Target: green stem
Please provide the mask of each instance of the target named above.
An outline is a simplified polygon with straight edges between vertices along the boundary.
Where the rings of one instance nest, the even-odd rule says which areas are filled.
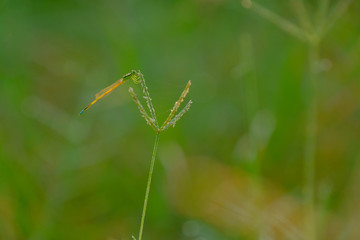
[[[306,136],[304,173],[305,177],[305,187],[304,191],[305,195],[306,212],[307,212],[305,219],[305,229],[306,235],[308,240],[316,240],[316,224],[317,226],[315,207],[315,161],[316,147],[317,125],[317,92],[318,72],[317,66],[318,64],[318,43],[314,43],[310,44],[309,53],[309,64],[310,66],[308,87],[309,91],[306,121]]]
[[[149,173],[146,190],[145,196],[143,209],[142,214],[140,227],[138,240],[141,240],[143,231],[144,223],[146,212],[148,200],[150,189],[152,177],[153,170],[156,157],[157,150],[159,139],[159,137],[160,133],[158,132],[157,131],[156,136],[153,151],[151,162],[150,166]]]
[[[302,41],[306,42],[308,39],[307,33],[302,29],[297,26],[291,22],[275,13],[264,7],[263,6],[252,1],[251,8],[252,9],[258,14],[265,19],[274,24],[284,31]]]

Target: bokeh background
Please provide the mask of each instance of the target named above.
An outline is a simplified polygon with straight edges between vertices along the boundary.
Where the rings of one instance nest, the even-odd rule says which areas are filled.
[[[193,106],[177,125],[161,135],[144,232],[144,239],[218,240],[227,239],[307,239],[303,228],[306,211],[304,187],[304,158],[308,78],[309,72],[308,45],[291,36],[247,7],[249,3],[238,0],[133,1],[37,0],[0,0],[0,240],[96,239],[121,240],[137,236],[154,137],[154,133],[141,117],[127,90],[130,85],[140,94],[140,87],[129,82],[98,103],[82,116],[78,116],[79,111],[93,99],[93,95],[133,69],[140,69],[146,78],[159,119],[163,121],[188,80],[193,82],[188,98],[193,100]],[[329,2],[329,14],[340,3],[351,3],[325,36],[319,48],[317,88],[318,109],[317,116],[318,126],[315,161],[315,207],[317,239],[360,240],[360,189],[360,102],[360,2],[347,0],[309,1],[304,2],[310,16],[316,16],[319,2]],[[276,0],[259,0],[258,3],[298,25],[297,8],[292,1]]]

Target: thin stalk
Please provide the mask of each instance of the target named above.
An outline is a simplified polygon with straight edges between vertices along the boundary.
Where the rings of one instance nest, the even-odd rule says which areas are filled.
[[[301,26],[304,31],[306,30],[308,32],[313,32],[313,30],[314,30],[307,10],[303,0],[292,0],[292,3],[293,5]]]
[[[305,224],[305,232],[308,240],[316,240],[316,224],[317,226],[315,207],[315,161],[316,147],[317,125],[317,94],[318,72],[317,66],[318,62],[318,43],[315,43],[309,46],[309,67],[310,69],[309,73],[308,92],[309,90],[306,123],[306,135],[304,172],[305,178],[305,184],[304,188],[305,200],[306,211]]]
[[[324,31],[323,34],[326,34],[333,26],[338,19],[339,18],[340,18],[347,9],[352,2],[352,0],[341,0],[334,8],[331,12],[328,18],[328,21]]]
[[[291,22],[275,13],[266,8],[261,5],[254,2],[252,2],[250,6],[250,9],[252,9],[258,14],[262,17],[270,22],[271,22],[276,25],[281,29],[291,35],[297,38],[302,41],[307,42],[308,40],[308,36],[306,32]]]
[[[144,201],[143,209],[142,214],[140,227],[138,240],[140,240],[142,239],[143,229],[146,212],[148,200],[150,189],[152,177],[153,170],[156,157],[157,150],[159,139],[160,132],[157,132],[156,135],[153,151],[150,167],[149,172],[147,183],[146,191]]]
[[[316,17],[316,21],[317,29],[316,31],[321,35],[319,36],[323,36],[325,29],[323,28],[325,28],[328,16],[329,8],[329,4],[330,0],[320,0],[318,5],[318,9]]]

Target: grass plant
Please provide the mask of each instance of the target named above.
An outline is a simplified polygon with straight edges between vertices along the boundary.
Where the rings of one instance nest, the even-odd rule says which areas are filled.
[[[184,100],[189,91],[191,85],[191,81],[188,82],[184,90],[177,101],[176,101],[167,118],[161,126],[159,126],[155,111],[150,94],[143,75],[140,71],[134,71],[133,71],[125,75],[119,80],[113,84],[96,94],[96,99],[79,114],[81,114],[85,111],[92,105],[101,98],[112,92],[115,88],[123,84],[126,80],[130,78],[136,83],[140,83],[143,91],[143,97],[146,101],[146,105],[149,112],[147,112],[132,87],[129,88],[129,92],[137,106],[141,115],[145,120],[148,125],[150,125],[155,132],[155,139],[148,177],[145,195],[138,238],[137,240],[141,240],[143,235],[143,231],[146,213],[150,191],[153,172],[156,158],[159,139],[160,133],[164,131],[170,127],[170,126],[174,127],[180,118],[191,108],[192,100],[189,101],[181,111],[177,113],[181,104]],[[133,235],[131,239],[136,239]]]
[[[317,228],[315,192],[315,161],[317,134],[317,115],[318,111],[317,94],[318,89],[317,85],[320,79],[319,72],[319,50],[324,39],[325,34],[330,30],[338,18],[346,11],[352,0],[340,0],[331,10],[329,0],[318,0],[317,10],[314,16],[310,16],[309,12],[303,0],[291,0],[293,6],[300,25],[299,26],[280,16],[272,11],[253,1],[249,0],[242,0],[243,7],[253,10],[257,14],[275,25],[290,35],[305,43],[308,47],[308,84],[306,122],[306,136],[304,152],[304,194],[306,210],[306,215],[304,225],[304,231],[308,240],[313,240],[317,239]]]

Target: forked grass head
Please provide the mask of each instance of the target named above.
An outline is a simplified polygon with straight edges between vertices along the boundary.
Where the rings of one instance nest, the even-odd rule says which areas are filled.
[[[191,85],[191,81],[188,82],[185,88],[171,110],[169,115],[160,128],[158,124],[157,119],[150,95],[144,78],[140,71],[138,71],[139,76],[141,85],[143,90],[143,98],[146,99],[146,104],[149,111],[149,115],[142,105],[137,96],[134,92],[132,88],[129,88],[129,91],[134,100],[137,105],[141,115],[145,120],[155,131],[159,133],[167,129],[171,126],[174,127],[177,122],[191,107],[192,101],[190,100],[184,108],[176,115],[177,111],[178,111],[181,104],[184,100],[188,93]]]

